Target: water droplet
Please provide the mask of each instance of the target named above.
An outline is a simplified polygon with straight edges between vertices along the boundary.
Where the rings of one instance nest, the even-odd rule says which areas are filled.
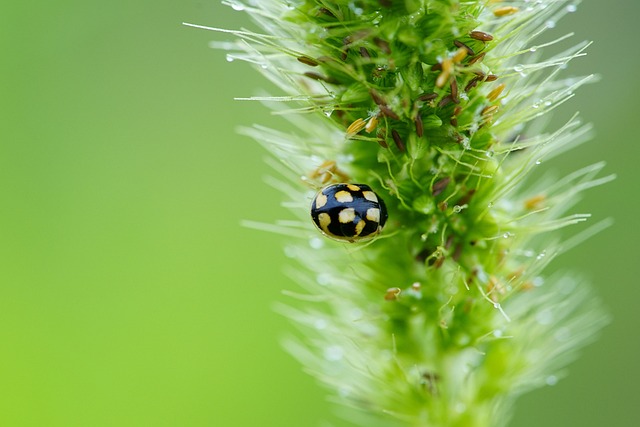
[[[553,313],[548,309],[544,309],[536,315],[536,320],[539,324],[544,325],[548,325],[552,323],[553,321]]]
[[[532,47],[528,50],[531,52],[535,52],[537,51],[537,47],[535,46]]]
[[[324,245],[324,240],[316,237],[309,239],[309,246],[314,249],[319,249],[323,247]]]
[[[552,386],[556,385],[558,381],[558,379],[555,375],[551,375],[547,377],[545,381],[547,385]]]
[[[566,9],[567,12],[572,13],[577,11],[577,6],[575,4],[571,4],[567,6]]]
[[[497,338],[501,338],[503,335],[503,331],[499,330],[494,330],[493,335]]]
[[[234,58],[229,54],[227,54],[226,57],[226,61],[229,62],[233,62],[234,60]]]
[[[546,106],[551,106],[552,104],[552,102],[550,101],[545,101],[544,104]]]
[[[524,66],[520,64],[517,65],[513,67],[514,71],[519,72],[519,73],[523,71],[524,70]]]
[[[266,69],[268,68],[268,64],[264,63],[262,65],[261,63],[261,67],[262,69]]]
[[[541,106],[536,102],[536,104],[535,102],[532,106],[532,108],[537,109]]]
[[[324,329],[328,326],[328,322],[324,319],[320,318],[321,319],[317,319],[314,323],[315,328],[319,330],[323,330]]]
[[[542,252],[541,253],[537,255],[536,259],[539,260],[543,259],[545,257],[546,253],[544,251]]]
[[[554,335],[555,340],[559,342],[565,342],[569,340],[571,335],[570,332],[569,328],[565,327],[563,327],[558,329]]]
[[[325,349],[324,354],[324,358],[329,361],[338,361],[342,359],[343,355],[343,351],[341,347],[339,346],[330,346]]]
[[[541,160],[536,160],[535,164],[538,165],[540,165],[542,163]]]
[[[556,22],[552,20],[550,20],[546,22],[546,27],[550,29],[555,28],[556,24]]]
[[[324,286],[329,285],[331,281],[332,278],[330,274],[326,273],[321,273],[317,275],[316,279],[319,285]]]
[[[485,153],[486,157],[492,158],[494,155],[495,154],[493,150],[487,150]]]
[[[495,203],[492,202],[488,203],[487,207],[490,208],[491,208],[495,205],[493,204]]]
[[[237,3],[232,3],[231,6],[233,10],[239,11],[243,11],[244,9],[244,5]]]

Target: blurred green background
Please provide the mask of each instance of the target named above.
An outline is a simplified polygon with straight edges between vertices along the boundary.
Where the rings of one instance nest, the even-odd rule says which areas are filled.
[[[254,95],[266,81],[246,64],[225,62],[225,53],[209,49],[207,43],[221,35],[180,26],[182,21],[232,28],[248,24],[245,16],[213,0],[97,1],[62,0],[55,2],[3,2],[0,15],[0,207],[0,426],[323,426],[326,419],[336,422],[322,391],[279,346],[278,340],[291,326],[271,309],[282,288],[291,286],[281,273],[283,258],[280,238],[240,227],[240,219],[272,220],[281,216],[280,196],[261,181],[268,172],[262,150],[253,142],[234,133],[237,125],[273,120],[260,104],[232,101],[233,97]],[[640,176],[637,108],[640,91],[637,21],[640,1],[621,0],[614,2],[587,2],[558,26],[557,32],[576,31],[575,40],[595,39],[588,56],[571,64],[574,74],[599,72],[603,82],[586,87],[556,115],[566,117],[577,109],[597,127],[597,137],[588,144],[565,155],[551,166],[567,171],[604,159],[619,178],[612,184],[591,190],[579,210],[592,212],[597,220],[613,215],[617,224],[558,260],[553,268],[574,268],[590,278],[615,318],[597,343],[587,348],[582,358],[571,367],[571,375],[556,386],[530,393],[520,400],[513,426],[636,426],[640,415],[640,322],[637,250],[640,238],[637,220]]]

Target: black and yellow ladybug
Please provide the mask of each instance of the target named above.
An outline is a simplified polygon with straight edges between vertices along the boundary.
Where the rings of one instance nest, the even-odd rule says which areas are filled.
[[[311,209],[311,214],[313,221],[320,231],[327,236],[336,240],[352,242],[370,239],[376,236],[382,229],[387,219],[387,213],[385,203],[367,185],[359,184],[337,183],[322,188],[314,198]]]

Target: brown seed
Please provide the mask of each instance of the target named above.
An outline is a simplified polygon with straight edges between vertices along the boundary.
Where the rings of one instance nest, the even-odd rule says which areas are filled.
[[[434,92],[430,93],[424,93],[420,95],[417,99],[417,101],[421,101],[423,102],[432,100],[437,98],[438,96],[438,94]]]
[[[441,108],[446,106],[455,101],[451,95],[446,95],[446,96],[442,98],[438,104],[438,107]]]
[[[452,256],[452,259],[457,262],[460,258],[462,253],[463,246],[461,244],[457,244],[454,250],[454,252]]]
[[[480,81],[480,77],[476,76],[477,77],[472,78],[469,82],[464,88],[465,92],[469,92],[472,89],[477,86],[478,82]]]
[[[370,55],[366,48],[364,47],[360,47],[360,53],[362,57],[366,59],[370,59]]]
[[[390,46],[388,42],[377,37],[376,36],[373,40],[376,45],[380,48],[382,52],[386,54],[390,54],[391,52]]]
[[[456,116],[452,116],[450,120],[450,124],[455,127],[458,127],[458,120]]]
[[[450,83],[451,89],[451,95],[453,99],[453,100],[456,104],[459,103],[458,88],[457,80],[455,78],[452,78]]]
[[[474,56],[475,54],[475,52],[469,46],[462,42],[458,40],[454,40],[454,44],[456,47],[465,49],[468,55]]]
[[[320,9],[319,7],[319,12],[323,14],[327,15],[333,18],[337,18],[336,17],[329,9],[321,7]]]
[[[482,61],[485,56],[486,53],[483,52],[476,56],[470,59],[467,63],[468,65],[472,65],[480,61]]]
[[[375,90],[371,89],[370,88],[369,94],[370,92],[370,95],[374,101],[378,106],[385,105],[387,105],[386,102]]]
[[[491,82],[497,80],[498,78],[498,76],[493,74],[488,74],[490,75],[486,75],[485,81],[487,82]]]
[[[471,31],[469,35],[471,38],[485,42],[493,40],[493,36],[487,33],[480,31],[475,30],[477,31]]]
[[[420,114],[417,114],[415,120],[414,119],[415,124],[416,134],[418,137],[422,137],[423,135],[423,124],[422,119]]]
[[[442,64],[440,63],[436,63],[438,64],[434,64],[430,69],[432,71],[438,71],[442,70]]]
[[[302,63],[313,67],[318,66],[319,64],[315,59],[305,56],[300,56],[302,57],[298,57],[297,60]]]
[[[458,200],[456,204],[460,206],[462,206],[469,203],[476,191],[475,189],[470,189],[467,193]]]
[[[396,145],[401,152],[404,152],[406,148],[405,147],[404,143],[398,132],[394,129],[392,131],[392,137]]]
[[[313,72],[305,72],[304,74],[305,76],[314,80],[321,81],[332,84],[337,84],[338,82],[337,80],[331,77],[329,77]]]
[[[450,182],[450,177],[446,177],[436,181],[433,185],[432,190],[432,194],[433,196],[437,196],[443,192],[447,187]]]
[[[400,117],[392,110],[386,105],[379,105],[380,111],[383,115],[392,119],[396,120],[400,120]]]

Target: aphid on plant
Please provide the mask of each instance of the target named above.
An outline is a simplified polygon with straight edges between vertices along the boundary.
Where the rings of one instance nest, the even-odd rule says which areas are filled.
[[[348,181],[349,179],[348,175],[343,171],[339,169],[336,162],[332,160],[328,160],[323,162],[320,166],[310,173],[309,177],[312,181],[321,185],[325,185],[331,181],[336,182],[344,181]]]
[[[387,289],[384,298],[387,301],[393,301],[398,299],[400,295],[401,291],[401,289],[397,287],[394,287]]]
[[[382,199],[378,197],[369,186],[362,184],[339,183],[330,185],[321,189],[314,198],[311,208],[311,216],[315,225],[324,235],[335,240],[351,242],[368,240],[378,235],[384,226],[388,217],[386,207]]]

